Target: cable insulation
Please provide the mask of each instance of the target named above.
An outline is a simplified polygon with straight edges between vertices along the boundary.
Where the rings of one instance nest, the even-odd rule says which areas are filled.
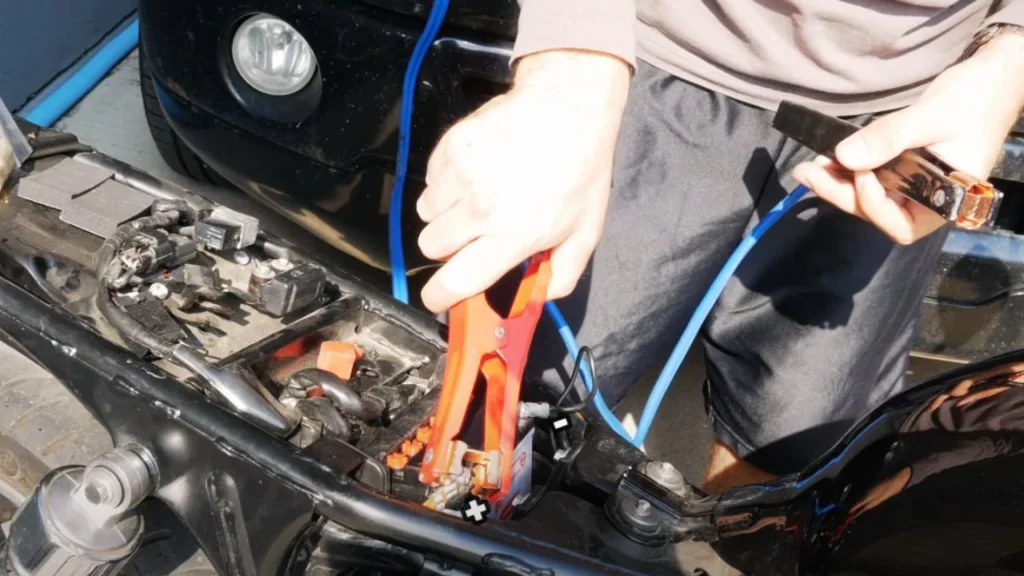
[[[636,444],[641,446],[649,433],[662,402],[691,346],[706,319],[732,276],[743,260],[760,239],[784,214],[804,196],[808,189],[801,185],[768,212],[748,236],[743,238],[716,277],[700,302],[655,383],[644,409],[637,427]]]
[[[394,298],[405,304],[409,304],[409,294],[406,263],[402,241],[402,217],[404,190],[408,168],[410,148],[410,139],[415,97],[415,90],[421,66],[444,20],[450,0],[434,0],[425,29],[416,44],[404,76],[400,109],[398,136],[399,144],[395,176],[390,200],[389,215],[389,252],[392,271],[392,293]]]

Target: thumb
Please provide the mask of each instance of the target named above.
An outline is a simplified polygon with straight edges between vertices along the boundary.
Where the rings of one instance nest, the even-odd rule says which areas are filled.
[[[878,118],[836,146],[836,160],[850,171],[861,171],[872,170],[881,166],[907,150],[932,145],[944,139],[948,124],[929,113],[925,106],[917,104],[894,113]]]

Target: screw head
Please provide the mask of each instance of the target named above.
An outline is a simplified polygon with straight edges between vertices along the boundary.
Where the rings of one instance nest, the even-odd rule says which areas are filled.
[[[433,449],[429,449],[425,452],[424,456],[423,461],[424,464],[429,463],[432,461],[433,457]]]
[[[104,484],[97,482],[91,482],[85,486],[84,493],[86,500],[92,504],[97,505],[107,502],[110,498],[110,494],[108,489]]]
[[[242,250],[238,250],[233,253],[233,258],[234,262],[240,265],[247,265],[251,261],[251,257],[248,252]]]
[[[83,481],[82,492],[88,502],[98,506],[102,505],[115,506],[119,505],[123,496],[123,490],[120,480],[111,472],[101,467],[90,469]]]
[[[505,337],[506,332],[504,327],[498,326],[495,331],[495,336],[500,339]]]
[[[278,258],[271,261],[271,267],[275,272],[279,273],[283,273],[288,271],[293,267],[291,263],[288,259],[284,258]]]
[[[650,512],[650,503],[646,500],[640,500],[636,506],[636,511],[638,515],[643,516],[647,516]]]
[[[933,204],[938,207],[942,207],[946,202],[946,194],[944,190],[940,188],[933,192],[931,200]]]

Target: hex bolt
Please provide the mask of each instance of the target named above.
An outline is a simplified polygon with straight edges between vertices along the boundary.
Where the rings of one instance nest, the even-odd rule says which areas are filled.
[[[666,489],[679,495],[684,495],[687,491],[687,486],[683,475],[671,463],[665,462],[650,462],[645,467],[644,472],[646,476]]]
[[[87,500],[94,505],[118,506],[124,498],[124,491],[121,481],[112,471],[102,467],[94,467],[86,471],[82,490]]]
[[[116,448],[98,457],[85,468],[80,489],[86,501],[93,505],[121,509],[127,509],[135,506],[150,493],[154,485],[153,478],[144,458],[133,450],[125,448]]]
[[[646,500],[640,500],[636,506],[636,513],[640,516],[646,516],[650,514],[650,503]]]
[[[283,273],[289,271],[293,267],[291,262],[285,258],[278,258],[272,261],[270,265],[274,272],[279,273]]]
[[[249,253],[243,250],[238,250],[233,253],[233,259],[235,263],[243,266],[249,264],[251,260]]]

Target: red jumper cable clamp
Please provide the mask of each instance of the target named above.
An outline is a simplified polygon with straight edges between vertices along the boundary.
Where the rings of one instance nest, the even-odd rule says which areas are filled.
[[[545,303],[551,272],[548,252],[544,252],[532,258],[521,282],[508,318],[502,318],[491,307],[482,293],[461,302],[449,310],[449,342],[448,359],[432,429],[420,470],[420,481],[428,485],[453,488],[436,492],[453,496],[459,492],[457,484],[477,496],[497,501],[509,493],[517,431],[521,383],[530,345]],[[474,450],[456,438],[463,430],[466,414],[480,372],[485,376],[486,390],[483,450]],[[433,508],[443,507],[449,498],[438,501],[429,500],[424,504]]]

